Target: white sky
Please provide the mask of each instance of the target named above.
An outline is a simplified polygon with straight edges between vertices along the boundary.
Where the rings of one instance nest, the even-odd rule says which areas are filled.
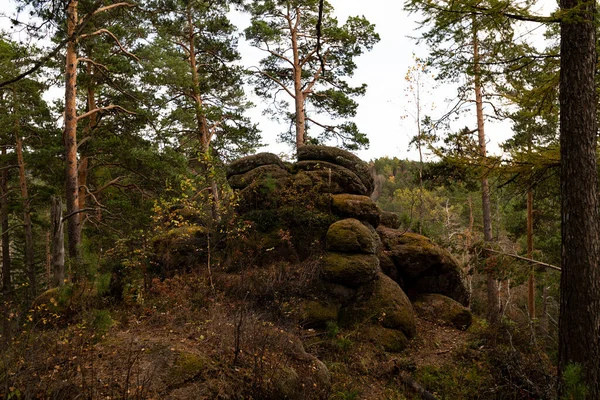
[[[422,57],[427,57],[427,49],[417,46],[414,40],[408,37],[420,35],[416,29],[416,15],[408,15],[403,9],[403,0],[369,0],[366,8],[364,0],[329,0],[334,8],[340,23],[344,23],[348,16],[363,15],[373,24],[381,39],[371,52],[366,53],[357,60],[358,67],[353,79],[353,83],[367,83],[368,87],[366,95],[358,99],[359,104],[358,113],[354,120],[360,129],[368,135],[371,143],[369,149],[356,152],[360,157],[367,160],[384,156],[417,159],[418,155],[415,150],[408,151],[409,139],[415,135],[415,121],[411,118],[402,118],[407,112],[408,105],[405,99],[405,83],[404,78],[407,70],[413,62],[412,54]],[[276,143],[276,137],[284,128],[262,116],[261,100],[257,98],[248,90],[250,97],[258,107],[249,114],[253,122],[257,122],[263,133],[263,141],[267,146],[259,151],[292,154],[289,146]],[[456,95],[453,87],[446,86],[436,89],[430,89],[431,95],[422,99],[423,108],[431,110],[431,105],[435,104],[433,111],[429,112],[433,117],[444,114],[448,106],[446,100],[450,100]],[[486,131],[489,141],[488,151],[497,154],[501,151],[497,144],[509,138],[511,134],[509,123],[487,123]],[[254,65],[264,54],[258,50],[252,48],[240,40],[240,49],[243,58],[242,63],[247,66]],[[548,13],[557,6],[554,0],[539,0],[540,13]],[[11,0],[0,0],[0,13],[10,14],[14,7]],[[244,29],[248,19],[236,17],[234,21],[240,31]],[[0,29],[9,30],[10,24],[7,18],[0,18]],[[474,126],[474,115],[472,120],[466,119],[458,124]]]

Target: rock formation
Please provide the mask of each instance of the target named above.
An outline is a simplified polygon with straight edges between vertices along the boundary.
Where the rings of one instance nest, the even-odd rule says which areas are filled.
[[[286,165],[274,154],[262,153],[242,158],[232,163],[227,170],[228,183],[239,193],[238,211],[242,220],[250,222],[251,228],[247,234],[260,253],[253,258],[258,268],[279,261],[297,262],[313,258],[318,259],[320,283],[303,302],[299,319],[306,327],[323,327],[328,323],[357,328],[361,338],[376,343],[388,351],[401,351],[416,333],[414,310],[410,300],[428,293],[437,293],[452,302],[453,314],[461,314],[468,302],[468,293],[463,283],[458,265],[449,253],[435,245],[425,237],[398,229],[401,224],[395,214],[383,212],[370,197],[375,185],[367,164],[351,153],[337,148],[321,146],[303,146],[298,151],[298,162]],[[442,301],[423,303],[425,297],[419,297],[422,304],[430,304],[428,309],[437,307]],[[456,323],[462,328],[468,324],[463,314]]]

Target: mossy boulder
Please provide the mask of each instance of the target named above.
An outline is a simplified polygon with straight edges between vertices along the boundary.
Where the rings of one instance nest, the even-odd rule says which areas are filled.
[[[387,328],[377,325],[370,325],[361,329],[359,334],[361,339],[371,342],[382,347],[384,351],[395,353],[403,351],[407,346],[409,341],[403,332],[399,330]]]
[[[350,218],[334,222],[329,228],[326,236],[327,250],[335,252],[348,253],[354,253],[375,254],[377,243],[376,236],[364,225],[356,219]]]
[[[326,326],[328,322],[337,322],[340,305],[322,301],[307,301],[302,305],[301,325],[307,328],[322,328]]]
[[[358,287],[373,280],[379,270],[379,263],[378,259],[375,255],[363,254],[348,254],[333,252],[327,252],[322,259],[322,274],[325,280],[333,283],[337,283],[353,288]]]
[[[344,167],[324,161],[300,161],[295,164],[295,168],[300,171],[305,171],[306,175],[311,179],[313,187],[318,191],[325,193],[331,193],[335,194],[344,193],[367,195],[368,191],[364,184],[356,174],[350,170]]]
[[[205,227],[194,225],[185,225],[167,230],[155,237],[153,241],[154,255],[154,265],[158,266],[158,272],[162,275],[168,275],[172,273],[186,271],[202,262],[207,253],[209,230]]]
[[[358,324],[368,321],[386,328],[398,330],[402,332],[407,338],[412,338],[416,333],[416,327],[413,307],[408,298],[399,285],[386,275],[382,273],[378,273],[376,279],[370,283],[359,288],[354,303],[345,308],[341,312],[340,319],[344,325],[351,325]]]
[[[332,203],[331,207],[334,214],[344,218],[354,218],[368,223],[374,227],[379,226],[381,215],[381,211],[375,202],[371,198],[367,196],[348,194],[334,194],[332,197]]]
[[[245,188],[254,182],[267,179],[280,179],[288,177],[289,173],[287,170],[276,164],[270,164],[268,165],[263,165],[253,169],[245,173],[233,175],[228,178],[229,185],[234,189],[243,189]]]
[[[457,329],[466,330],[472,323],[472,314],[468,309],[456,301],[448,297],[435,293],[433,294],[419,294],[414,300],[413,305],[416,313],[423,318],[439,323],[456,327]]]
[[[299,148],[297,155],[299,161],[305,161],[309,160],[316,161],[324,161],[339,165],[350,170],[361,180],[367,191],[367,195],[372,194],[374,187],[374,181],[367,164],[355,155],[345,150],[339,148],[323,146],[306,145]]]
[[[275,165],[285,170],[286,166],[277,155],[270,153],[258,153],[258,154],[246,156],[236,160],[227,166],[226,175],[228,179],[234,175],[244,174],[247,172],[264,165]]]
[[[380,225],[382,225],[389,228],[395,229],[399,229],[401,226],[400,218],[398,214],[393,212],[386,211],[382,211],[381,214],[381,218]]]
[[[239,203],[237,209],[239,213],[244,213],[253,210],[265,210],[278,208],[281,204],[281,196],[282,190],[288,186],[288,177],[284,176],[277,178],[270,176],[265,176],[251,183],[244,188],[238,191],[239,199]]]
[[[459,265],[449,252],[435,244],[427,237],[413,233],[387,228],[380,225],[377,230],[382,242],[382,247],[379,258],[385,259],[385,272],[397,281],[411,298],[422,293],[439,293],[451,298],[464,305],[468,305],[469,294],[464,282]],[[393,266],[388,265],[390,259]]]

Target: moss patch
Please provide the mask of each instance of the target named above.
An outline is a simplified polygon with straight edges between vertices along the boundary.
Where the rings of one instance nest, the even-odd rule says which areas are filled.
[[[333,252],[327,252],[323,258],[323,275],[326,280],[335,283],[339,283],[351,287],[357,287],[371,281],[375,276],[379,269],[379,261],[376,256],[372,255],[350,254],[337,253]]]
[[[327,250],[336,252],[349,253],[357,253],[374,254],[376,247],[376,241],[374,236],[370,230],[356,219],[349,218],[336,222],[329,227],[326,238],[327,242]]]

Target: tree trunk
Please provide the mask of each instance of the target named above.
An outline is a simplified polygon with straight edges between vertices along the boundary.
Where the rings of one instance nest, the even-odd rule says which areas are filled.
[[[483,104],[482,93],[478,33],[474,17],[473,22],[474,86],[476,105],[479,153],[482,158],[482,164],[485,169],[485,159],[487,154],[486,147],[486,138],[484,130]],[[488,321],[493,325],[499,323],[500,312],[498,287],[496,279],[496,274],[493,268],[487,267],[487,274]],[[483,220],[484,242],[493,242],[491,206],[489,183],[487,177],[487,171],[482,171],[481,185],[482,191],[482,202]]]
[[[15,133],[16,147],[16,152],[19,171],[19,177],[21,196],[23,208],[23,220],[25,235],[25,264],[29,281],[31,299],[35,298],[37,291],[37,276],[35,268],[34,251],[31,217],[30,202],[28,195],[27,181],[26,178],[22,144],[22,140],[20,136],[20,132],[16,131]]]
[[[189,31],[188,38],[190,66],[192,77],[192,88],[196,111],[196,119],[200,149],[199,160],[202,167],[202,173],[204,173],[209,184],[212,199],[211,208],[212,216],[214,221],[220,221],[220,198],[218,186],[214,176],[210,152],[211,134],[205,113],[203,101],[200,89],[200,83],[197,64],[195,45],[195,35],[192,17],[192,10],[188,7],[188,27]]]
[[[3,282],[3,291],[4,299],[8,300],[12,298],[13,292],[11,277],[12,272],[11,267],[10,242],[9,232],[8,205],[8,169],[4,168],[0,176],[0,224],[2,232],[1,238],[2,246],[2,260]],[[6,158],[6,146],[3,146],[1,152],[3,160]]]
[[[529,187],[527,194],[527,256],[529,259],[533,259],[533,190]],[[535,269],[532,264],[528,281],[528,305],[530,320],[533,321],[536,315],[535,308]]]
[[[304,145],[306,141],[306,130],[305,99],[302,87],[302,68],[300,64],[297,30],[292,24],[290,19],[289,28],[290,26],[292,44],[293,58],[294,88],[295,114],[296,146],[297,149]],[[300,11],[296,10],[297,14],[295,18],[300,19]],[[288,18],[292,18],[291,17],[288,12]]]
[[[78,177],[77,140],[76,80],[77,70],[77,58],[75,30],[78,22],[77,10],[78,0],[72,0],[68,3],[67,14],[67,30],[69,37],[66,55],[65,90],[65,124],[63,140],[65,148],[66,168],[66,194],[68,221],[68,247],[70,260],[78,265],[80,258],[81,228],[78,197],[79,188]]]
[[[64,237],[64,225],[62,221],[62,200],[58,197],[52,197],[51,214],[51,250],[52,278],[51,282],[52,287],[58,287],[64,285],[65,281],[65,260]]]
[[[595,72],[597,63],[596,50],[596,5],[595,1],[571,0],[560,0],[560,7],[565,12],[561,21],[560,110],[560,126],[562,225],[562,249],[561,264],[559,336],[559,377],[569,364],[576,363],[582,366],[583,379],[587,386],[587,399],[600,399],[600,258],[599,233],[597,157],[596,86]],[[560,394],[565,396],[565,388],[561,384]]]
[[[83,144],[82,146],[78,146],[79,148],[80,159],[78,167],[78,206],[80,210],[84,209],[86,205],[88,181],[88,174],[90,169],[88,152],[86,150],[87,144]],[[91,111],[97,108],[95,97],[94,69],[92,63],[87,61],[86,70],[90,80],[87,89],[87,111]],[[97,112],[88,117],[87,123],[84,128],[83,137],[83,141],[90,137],[97,124]]]

